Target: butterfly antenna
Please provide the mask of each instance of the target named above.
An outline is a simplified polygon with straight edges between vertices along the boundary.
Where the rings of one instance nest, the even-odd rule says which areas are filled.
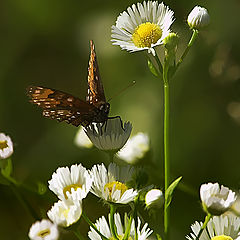
[[[108,98],[108,102],[112,100],[114,98],[118,96],[122,93],[127,89],[130,87],[133,87],[131,86],[135,85],[136,81],[132,81],[132,83],[131,83],[120,91],[112,97],[109,99]]]

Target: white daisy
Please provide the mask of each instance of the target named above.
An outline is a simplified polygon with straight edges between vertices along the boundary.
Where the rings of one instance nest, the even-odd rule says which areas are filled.
[[[238,239],[239,240],[238,236],[240,231],[240,218],[235,216],[214,216],[208,223],[206,228],[203,231],[199,239],[200,240],[234,240]],[[200,230],[203,223],[201,221],[200,223],[196,221],[191,227],[192,231],[189,236],[185,237],[190,240],[195,240]]]
[[[94,165],[91,171],[91,175],[93,179],[93,183],[91,191],[92,193],[106,201],[122,204],[126,204],[134,200],[138,193],[137,191],[132,188],[128,188],[127,184],[132,178],[134,172],[133,168],[129,166],[119,167],[114,163],[110,163],[107,170],[103,164],[99,165]]]
[[[235,201],[236,199],[236,194],[228,188],[222,185],[220,189],[220,187],[218,183],[210,183],[206,184],[202,184],[200,188],[200,195],[203,207],[206,212],[208,212],[213,215],[219,215],[227,211]]]
[[[170,27],[174,20],[173,12],[166,6],[164,4],[157,1],[145,1],[142,3],[133,4],[130,8],[129,6],[126,11],[122,12],[118,17],[115,26],[112,26],[112,39],[113,45],[119,45],[123,49],[125,49],[131,52],[143,50],[147,49],[147,50],[155,55],[154,47],[158,45],[162,44],[163,39],[170,33]]]
[[[48,216],[51,221],[58,225],[63,227],[67,227],[78,221],[82,213],[82,203],[79,201],[69,201],[71,200],[63,201],[59,200],[59,201],[55,203],[52,207],[47,213]]]
[[[163,206],[164,202],[164,197],[162,191],[158,189],[151,189],[150,192],[149,190],[145,196],[145,203],[147,208],[161,208]]]
[[[139,159],[143,158],[147,151],[149,151],[149,139],[148,135],[140,132],[136,135],[132,137],[128,140],[126,144],[117,154],[118,157],[123,160],[130,164],[137,162]]]
[[[71,199],[80,200],[80,201],[87,196],[87,195],[90,190],[92,184],[92,180],[89,174],[87,169],[85,168],[80,164],[79,165],[75,164],[77,165],[72,165],[70,169],[67,167],[61,167],[56,170],[57,171],[52,174],[52,179],[48,181],[49,185],[49,189],[55,193],[58,197],[59,199],[64,200]]]
[[[57,240],[59,236],[57,225],[52,223],[51,221],[44,219],[43,220],[35,222],[31,227],[29,231],[29,238],[32,240]]]
[[[203,8],[204,7],[195,6],[190,13],[187,20],[189,27],[192,28],[199,29],[208,25],[210,21],[210,17],[208,13],[207,9]]]
[[[11,156],[13,152],[13,145],[12,141],[10,137],[5,135],[4,133],[0,133],[0,159],[5,159]]]
[[[113,119],[108,119],[106,123],[104,124],[92,124],[85,128],[86,132],[87,135],[94,145],[98,148],[102,150],[109,151],[117,151],[123,147],[127,141],[131,133],[132,127],[131,123],[129,122],[125,122],[123,126],[122,122],[120,118],[115,118]]]
[[[80,126],[79,130],[78,130],[74,140],[74,143],[79,147],[87,148],[91,148],[93,145],[93,144],[88,137],[85,132],[82,126],[81,128]]]
[[[145,240],[150,236],[153,231],[149,228],[147,223],[146,222],[142,228],[141,227],[141,222],[139,218],[138,217],[138,222],[136,232],[135,231],[135,224],[134,220],[132,221],[129,238],[127,239],[132,239]],[[129,220],[127,216],[127,214],[125,214],[125,220],[123,225],[119,213],[115,213],[114,215],[114,219],[116,227],[117,234],[120,240],[121,239],[122,239],[129,222]],[[102,235],[103,234],[106,238],[110,239],[113,239],[108,222],[107,221],[103,215],[102,217],[97,220],[95,224],[95,225]],[[102,239],[100,235],[91,227],[89,228],[91,229],[88,233],[89,238],[92,240],[100,240]],[[137,232],[137,237],[136,235]]]

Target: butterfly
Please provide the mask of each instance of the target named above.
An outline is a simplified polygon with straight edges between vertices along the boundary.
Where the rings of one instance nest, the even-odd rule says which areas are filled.
[[[57,90],[49,88],[38,86],[29,86],[27,89],[27,94],[30,98],[30,102],[34,103],[43,109],[42,115],[46,117],[51,119],[55,119],[60,122],[64,121],[77,127],[77,126],[81,125],[85,127],[89,125],[94,122],[99,123],[105,123],[109,117],[108,116],[110,108],[110,104],[106,100],[103,85],[100,77],[95,48],[93,41],[91,39],[90,44],[90,57],[88,71],[88,93],[86,97],[86,101],[73,96],[70,94]]]

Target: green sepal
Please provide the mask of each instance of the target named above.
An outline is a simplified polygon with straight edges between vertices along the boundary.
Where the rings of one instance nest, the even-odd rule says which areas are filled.
[[[152,62],[148,59],[147,62],[148,60],[148,67],[151,72],[154,76],[158,77],[159,75],[158,71]]]
[[[173,181],[169,187],[167,189],[165,193],[165,203],[167,207],[170,205],[172,199],[173,193],[178,184],[182,178],[182,176]]]
[[[1,165],[1,172],[4,177],[9,178],[11,176],[13,168],[12,167],[12,162],[11,158],[6,159],[2,160],[3,161]]]

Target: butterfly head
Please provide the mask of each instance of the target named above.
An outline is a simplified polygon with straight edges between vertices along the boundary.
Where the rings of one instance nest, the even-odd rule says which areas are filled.
[[[109,114],[110,108],[110,104],[107,102],[103,102],[105,103],[101,103],[99,107],[100,112],[102,112],[107,115]]]

